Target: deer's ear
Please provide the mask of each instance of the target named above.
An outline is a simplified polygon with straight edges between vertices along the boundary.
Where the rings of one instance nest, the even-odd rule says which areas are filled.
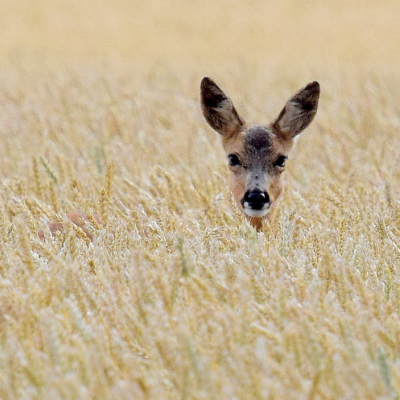
[[[303,131],[312,121],[317,111],[318,103],[320,92],[320,87],[318,82],[312,82],[298,92],[291,98],[289,100],[272,126],[277,130],[278,134],[282,136],[286,139],[291,139]]]
[[[232,102],[225,94],[215,83],[214,81],[207,77],[204,77],[201,82],[201,104],[204,117],[212,128],[220,134],[224,136],[229,136],[238,133],[244,124],[244,122],[237,112]]]

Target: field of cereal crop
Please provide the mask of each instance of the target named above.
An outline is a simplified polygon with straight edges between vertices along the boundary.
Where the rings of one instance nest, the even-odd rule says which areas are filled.
[[[400,399],[400,2],[396,1],[348,0],[329,1],[177,0],[95,0],[84,2],[76,0],[1,0],[0,33],[0,400],[61,399],[235,400]],[[257,234],[233,204],[227,185],[228,167],[218,136],[204,121],[199,104],[199,82],[204,75],[211,76],[229,93],[245,120],[264,124],[275,117],[291,94],[314,79],[322,85],[319,109],[313,124],[300,136],[287,164],[285,193],[272,226]],[[85,231],[70,222],[65,215],[77,209],[88,213]],[[52,237],[48,221],[60,221],[65,229]],[[37,237],[42,228],[45,239]]]

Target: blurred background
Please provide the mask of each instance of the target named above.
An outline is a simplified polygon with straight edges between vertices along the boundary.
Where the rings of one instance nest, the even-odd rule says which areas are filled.
[[[47,65],[57,62],[62,64],[129,61],[136,70],[150,70],[163,64],[173,67],[205,67],[219,63],[220,69],[230,63],[250,65],[279,66],[286,65],[288,69],[340,66],[344,69],[350,63],[372,68],[391,68],[400,64],[400,39],[400,2],[396,0],[344,0],[330,1],[292,0],[270,1],[242,0],[152,0],[148,1],[130,0],[94,0],[90,1],[70,0],[1,0],[0,5],[1,9],[0,32],[0,53],[1,63],[18,64],[28,61],[33,65]]]

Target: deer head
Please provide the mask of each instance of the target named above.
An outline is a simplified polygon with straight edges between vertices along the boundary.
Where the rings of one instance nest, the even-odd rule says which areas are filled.
[[[226,154],[230,170],[230,187],[236,202],[250,220],[253,226],[260,230],[264,218],[270,215],[283,189],[282,175],[289,152],[293,145],[294,138],[304,130],[312,121],[317,111],[320,89],[318,82],[312,82],[292,96],[287,102],[277,118],[272,123],[265,125],[248,125],[239,115],[229,97],[210,78],[206,77],[201,80],[201,102],[203,114],[209,125],[222,136],[222,144]]]

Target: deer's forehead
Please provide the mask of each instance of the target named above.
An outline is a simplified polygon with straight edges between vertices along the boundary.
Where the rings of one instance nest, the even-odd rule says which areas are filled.
[[[271,152],[273,147],[273,135],[271,131],[265,127],[261,126],[253,126],[248,129],[245,133],[243,140],[243,144],[245,152],[249,155],[256,154],[267,154]]]
[[[253,126],[238,134],[223,141],[223,144],[227,154],[232,154],[237,153],[249,158],[263,159],[276,156],[276,154],[285,154],[290,148],[290,143],[282,143],[272,130],[264,126]]]

